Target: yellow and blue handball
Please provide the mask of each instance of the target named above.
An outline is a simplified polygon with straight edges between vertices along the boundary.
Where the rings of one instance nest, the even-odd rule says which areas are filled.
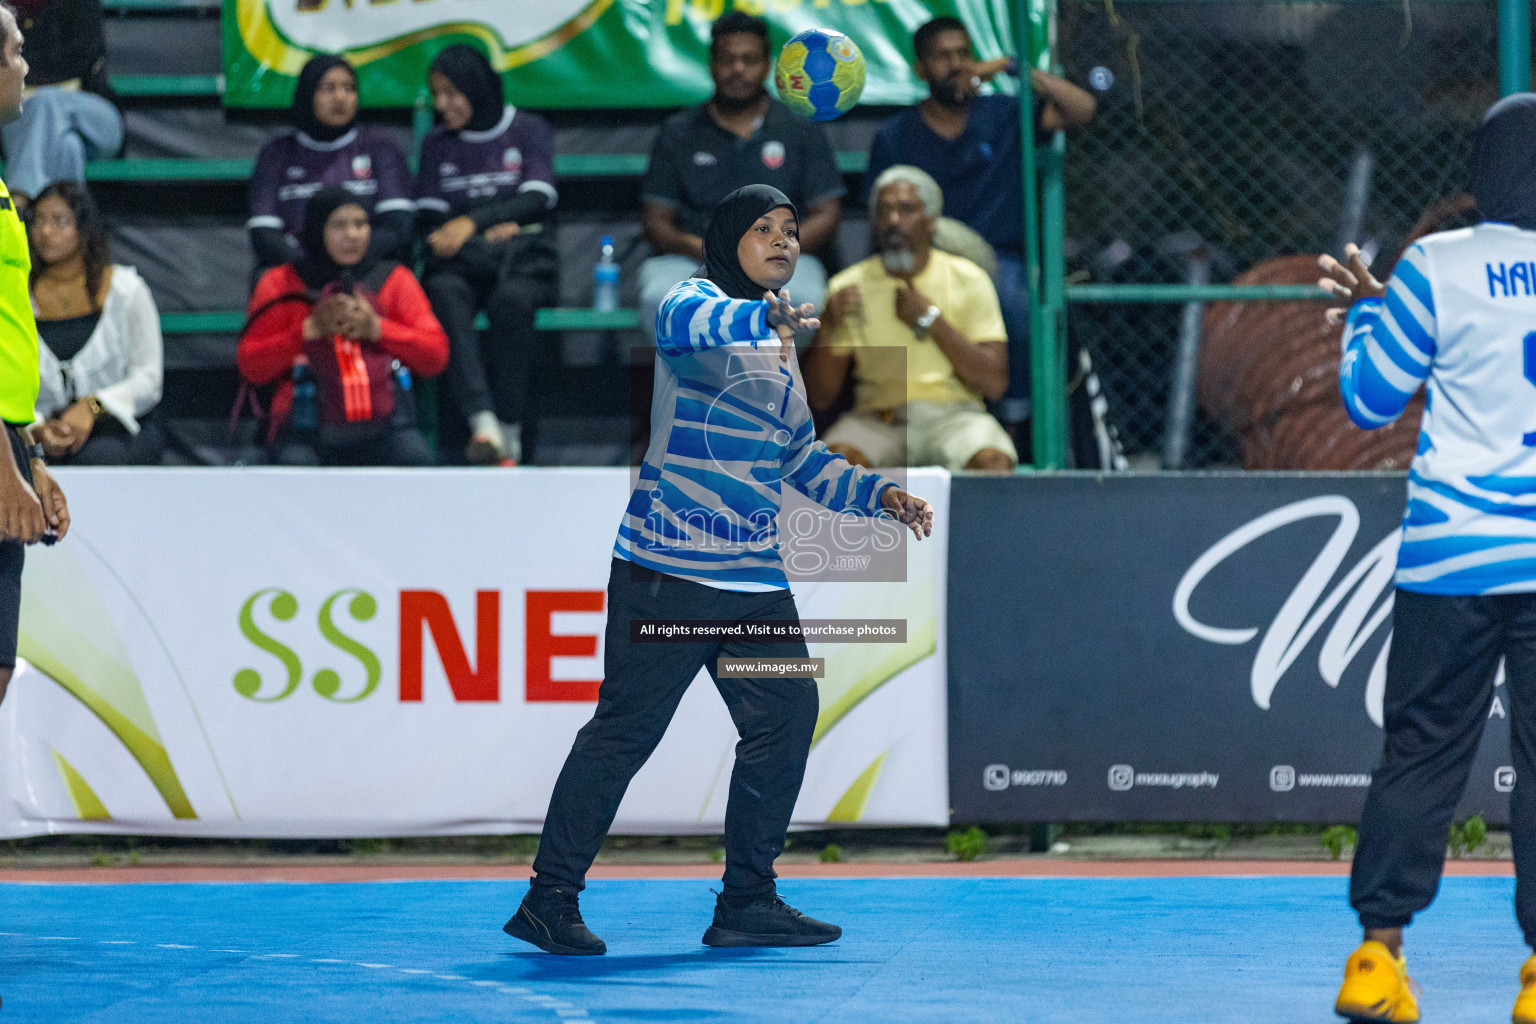
[[[866,73],[865,59],[857,45],[847,35],[827,29],[811,29],[798,33],[786,43],[777,59],[775,83],[780,99],[795,113],[816,121],[829,121],[847,112],[857,103],[865,85]]]

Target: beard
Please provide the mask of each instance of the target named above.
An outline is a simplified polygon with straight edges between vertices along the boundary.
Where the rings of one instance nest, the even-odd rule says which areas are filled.
[[[930,84],[930,96],[936,102],[949,110],[959,110],[968,106],[971,96],[964,87],[962,75],[955,75]]]
[[[904,277],[910,275],[917,265],[914,251],[903,242],[893,245],[887,241],[882,248],[881,257],[882,264],[887,272],[893,276]]]
[[[736,98],[725,95],[717,90],[713,98],[713,102],[720,111],[726,114],[738,114],[748,110],[758,103],[766,93],[766,88],[760,88],[746,98]]]

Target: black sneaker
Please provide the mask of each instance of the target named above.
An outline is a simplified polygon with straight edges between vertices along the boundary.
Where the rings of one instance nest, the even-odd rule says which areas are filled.
[[[718,897],[712,926],[703,934],[703,944],[719,947],[810,946],[833,942],[842,936],[841,928],[806,916],[788,905],[780,895],[772,894],[739,907],[730,906],[722,894]]]
[[[518,910],[502,929],[512,937],[528,942],[549,953],[574,956],[603,955],[607,946],[585,926],[579,910],[577,892],[564,888],[531,885]]]

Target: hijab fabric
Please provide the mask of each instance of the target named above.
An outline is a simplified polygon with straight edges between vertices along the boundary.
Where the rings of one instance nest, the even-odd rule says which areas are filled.
[[[333,142],[352,129],[356,119],[341,127],[334,127],[321,123],[314,112],[314,99],[322,78],[327,72],[338,67],[347,69],[356,82],[356,70],[342,57],[322,53],[310,59],[301,70],[295,89],[291,114],[291,120],[295,127],[309,137],[320,142]]]
[[[443,74],[470,102],[473,114],[465,128],[472,131],[485,131],[496,126],[503,115],[505,107],[504,86],[502,80],[482,53],[468,44],[452,44],[440,52],[431,64],[431,70]]]
[[[345,205],[364,205],[358,198],[339,185],[327,185],[314,194],[306,203],[303,228],[300,239],[305,255],[294,266],[306,288],[319,291],[333,284],[347,284],[350,291],[349,282],[361,282],[368,278],[379,262],[373,254],[366,254],[361,262],[347,268],[334,262],[325,246],[324,237],[326,222],[335,211]]]
[[[767,289],[753,281],[742,268],[738,255],[739,242],[757,220],[775,208],[786,207],[798,218],[796,208],[786,195],[771,186],[756,184],[742,187],[724,197],[711,213],[704,237],[705,260],[702,275],[714,283],[730,298],[746,300],[759,300]]]
[[[1536,230],[1536,93],[1516,93],[1495,103],[1486,114],[1476,140],[1470,164],[1470,184],[1478,210],[1485,220],[1510,224],[1528,230]]]

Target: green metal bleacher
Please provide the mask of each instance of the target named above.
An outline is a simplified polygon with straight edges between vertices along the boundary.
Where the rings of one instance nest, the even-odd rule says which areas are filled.
[[[87,165],[86,176],[88,181],[141,182],[237,181],[249,178],[255,165],[253,160],[230,159],[158,158],[91,160]],[[571,178],[615,178],[638,177],[644,173],[648,162],[647,154],[566,154],[556,155],[555,168],[557,176]],[[837,155],[839,169],[846,174],[861,174],[867,165],[867,154],[860,152],[845,152]]]
[[[190,13],[217,14],[221,9],[220,0],[103,0],[103,9],[110,13],[123,14],[158,13]]]
[[[535,323],[536,329],[549,331],[570,330],[629,330],[639,327],[639,312],[633,308],[608,311],[580,308],[551,307],[537,310]],[[203,312],[168,312],[160,314],[162,331],[167,334],[232,334],[240,332],[246,315],[240,311],[207,311]],[[485,327],[483,315],[478,326]]]
[[[237,182],[249,179],[255,161],[240,159],[143,158],[90,161],[85,176],[91,182],[140,183]],[[113,74],[112,86],[122,97],[137,100],[217,99],[223,95],[224,77],[218,74],[169,75]],[[637,178],[645,172],[649,157],[643,153],[564,154],[556,154],[556,176],[570,178]],[[608,312],[575,308],[548,308],[537,311],[536,327],[541,330],[630,330],[639,325],[638,310],[624,309]],[[245,320],[242,311],[163,313],[162,329],[167,334],[237,333]],[[104,0],[105,10],[117,15],[193,13],[216,16],[220,10],[219,0]],[[837,154],[838,167],[845,174],[861,174],[867,166],[867,153],[847,152]]]
[[[93,161],[87,164],[87,180],[101,182],[243,181],[252,175],[253,160],[155,158]],[[606,178],[637,177],[645,172],[648,159],[646,154],[556,154],[556,176],[575,178]],[[607,312],[577,308],[547,308],[538,310],[535,325],[538,330],[629,330],[639,326],[639,312],[633,308]],[[243,324],[243,313],[236,311],[163,313],[162,329],[166,334],[237,333]],[[845,173],[862,173],[867,163],[867,153],[849,152],[837,154],[839,168]]]
[[[109,76],[112,87],[121,97],[138,99],[185,98],[217,98],[223,94],[224,77],[217,74],[171,75],[118,74]]]

